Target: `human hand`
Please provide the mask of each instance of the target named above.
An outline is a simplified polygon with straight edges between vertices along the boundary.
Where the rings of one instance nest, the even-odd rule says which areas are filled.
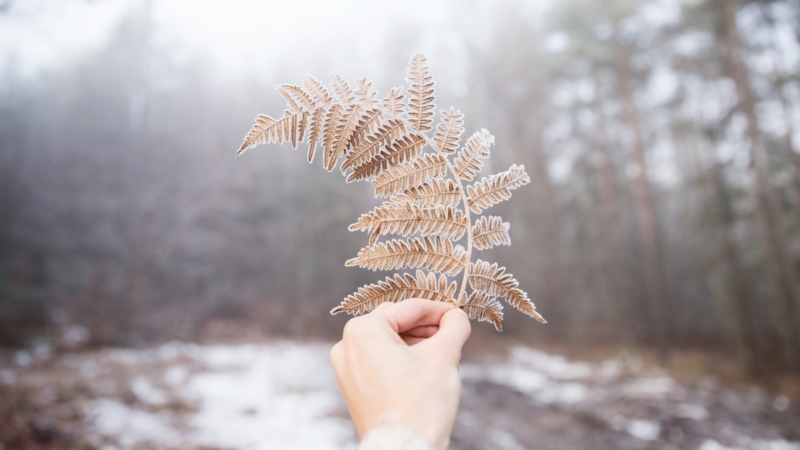
[[[398,303],[384,303],[369,314],[351,319],[344,328],[343,339],[331,349],[331,362],[338,378],[340,388],[358,432],[362,437],[383,418],[395,419],[410,429],[437,449],[447,449],[460,398],[461,382],[458,370],[462,346],[470,335],[471,327],[467,315],[452,304],[419,299],[409,299]]]

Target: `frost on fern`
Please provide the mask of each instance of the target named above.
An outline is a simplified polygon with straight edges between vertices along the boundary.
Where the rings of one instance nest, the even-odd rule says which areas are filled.
[[[409,63],[407,78],[410,86],[393,88],[380,100],[367,77],[358,80],[355,87],[339,75],[333,75],[330,89],[311,75],[306,76],[301,85],[280,85],[276,90],[287,101],[287,110],[277,118],[260,114],[236,155],[259,144],[288,142],[295,148],[306,142],[309,163],[320,152],[324,168],[331,172],[338,164],[347,181],[370,181],[374,188],[376,197],[389,197],[382,205],[363,215],[348,229],[370,233],[369,244],[345,264],[376,270],[416,269],[416,276],[401,273],[361,288],[332,310],[332,314],[344,312],[356,315],[370,312],[383,302],[398,302],[408,298],[420,298],[453,303],[474,319],[491,322],[500,331],[503,314],[500,299],[540,322],[546,323],[517,281],[505,268],[479,260],[472,262],[472,250],[484,250],[499,245],[510,245],[509,224],[497,216],[479,216],[488,208],[511,197],[511,191],[530,182],[523,166],[513,165],[506,171],[474,181],[489,154],[495,138],[486,130],[475,132],[461,145],[465,115],[453,108],[441,111],[439,122],[435,125],[434,82],[423,54],[417,54]],[[405,238],[379,241],[384,235],[395,235]],[[460,284],[447,278],[459,276],[463,272]],[[463,246],[454,243],[464,239]]]

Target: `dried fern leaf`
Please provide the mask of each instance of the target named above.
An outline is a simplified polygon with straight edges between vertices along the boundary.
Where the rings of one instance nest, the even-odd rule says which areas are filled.
[[[520,165],[512,165],[508,171],[503,172],[493,175],[467,187],[467,204],[471,211],[478,213],[493,205],[510,198],[511,196],[511,190],[526,184],[531,180],[524,170],[524,166]]]
[[[276,90],[287,102],[288,107],[295,112],[299,112],[303,109],[299,105],[297,101],[287,91],[283,89],[283,85],[276,87]]]
[[[402,101],[404,97],[402,86],[391,89],[387,96],[383,101],[383,106],[387,113],[395,117],[398,117],[404,113],[405,109],[405,105]]]
[[[389,147],[382,147],[380,151],[371,159],[362,165],[354,169],[346,181],[350,182],[355,180],[366,179],[375,176],[379,176],[383,171],[390,167],[394,168],[399,167],[398,164],[407,161],[412,160],[420,155],[425,144],[425,138],[417,134],[405,136],[395,141]]]
[[[318,106],[328,106],[333,102],[333,98],[327,89],[324,84],[311,75],[306,75],[304,78],[304,83],[307,90]]]
[[[302,87],[295,85],[284,84],[277,87],[276,89],[292,108],[296,112],[308,111],[315,108],[315,103],[308,92],[305,91]]]
[[[434,178],[444,176],[447,169],[445,157],[437,154],[427,154],[406,163],[397,165],[393,165],[384,172],[377,176],[372,182],[375,189],[375,196],[386,197],[408,190],[412,188],[421,186]]]
[[[357,266],[374,270],[392,270],[408,268],[420,268],[444,274],[450,276],[456,276],[467,264],[467,253],[461,245],[454,247],[451,241],[437,237],[433,239],[426,236],[423,241],[416,239],[411,239],[407,241],[394,240],[365,247],[359,253],[357,257],[346,261],[346,266]]]
[[[464,115],[459,111],[451,107],[449,111],[441,110],[442,119],[437,125],[437,129],[433,139],[434,144],[440,153],[449,155],[455,153],[458,148],[460,137],[464,130],[463,126],[464,122]]]
[[[470,319],[475,319],[479,321],[489,322],[493,323],[495,327],[498,331],[502,331],[503,308],[499,301],[495,298],[488,295],[484,292],[480,291],[473,291],[469,298],[461,304],[461,308],[466,312]]]
[[[412,84],[408,91],[409,95],[408,112],[408,116],[410,125],[413,130],[422,132],[427,131],[432,129],[433,118],[435,106],[434,101],[434,84],[433,77],[430,75],[424,54],[416,54],[409,63],[407,80]]]
[[[310,114],[308,111],[304,111],[299,114],[300,119],[300,123],[298,132],[296,133],[296,137],[297,141],[302,142],[305,138],[306,131],[308,127],[310,118]],[[294,148],[298,147],[295,144]]]
[[[331,163],[334,155],[334,147],[339,123],[341,120],[344,113],[344,107],[340,104],[337,103],[332,105],[327,112],[323,129],[323,166],[329,171],[331,171],[335,162]]]
[[[309,135],[308,139],[309,147],[307,157],[308,162],[312,163],[315,152],[316,146],[322,137],[323,133],[324,120],[326,115],[326,109],[323,107],[319,107],[310,114],[309,126]]]
[[[474,263],[470,263],[468,280],[470,285],[474,290],[484,292],[491,296],[498,296],[505,297],[507,302],[525,314],[533,318],[542,323],[546,323],[546,320],[536,311],[535,306],[527,296],[527,294],[518,287],[519,283],[514,279],[512,275],[507,273],[505,267],[499,267],[496,263],[491,265],[487,262],[479,260]]]
[[[372,81],[367,80],[367,76],[357,80],[359,88],[356,92],[356,96],[360,103],[367,109],[372,108],[380,102],[376,99],[377,95],[377,92],[372,90]]]
[[[494,138],[487,130],[483,129],[473,134],[467,141],[464,147],[460,151],[454,162],[455,171],[457,176],[470,182],[476,174],[482,169],[483,164],[480,158],[488,158],[490,153],[489,150],[490,146],[494,144]]]
[[[290,140],[293,132],[292,125],[292,120],[296,120],[296,115],[286,111],[285,115],[278,120],[266,115],[259,115],[253,127],[246,136],[243,143],[236,153],[236,157],[240,155],[248,149],[260,144],[273,143],[282,143]]]
[[[359,141],[355,148],[346,155],[346,159],[342,165],[342,171],[346,170],[350,168],[358,168],[365,165],[382,151],[384,147],[388,145],[393,141],[406,134],[406,130],[402,121],[398,119],[391,119],[379,127],[374,133],[363,140]],[[347,181],[354,181],[349,179]]]
[[[350,104],[355,103],[356,97],[349,83],[340,75],[336,74],[331,74],[332,82],[332,86],[333,90],[340,102],[346,104]]]
[[[472,230],[473,244],[476,249],[481,250],[488,249],[498,245],[511,245],[511,242],[509,233],[510,223],[506,222],[502,222],[502,218],[495,216],[482,216],[475,224]]]
[[[326,168],[329,172],[334,168],[336,163],[340,157],[344,155],[358,124],[365,112],[361,105],[354,104],[348,105],[341,118],[337,127],[334,139],[332,152],[331,156],[326,164]]]
[[[460,190],[456,183],[452,180],[445,180],[441,178],[434,178],[434,179],[418,187],[413,187],[391,198],[392,203],[415,203],[422,207],[433,207],[437,206],[452,207],[457,206],[460,200]]]
[[[377,108],[372,108],[364,112],[358,123],[347,144],[347,149],[351,149],[345,151],[345,155],[347,155],[359,147],[364,140],[379,128],[383,120],[383,112]],[[344,173],[349,166],[345,167],[345,164],[349,158],[342,164],[342,172]]]
[[[332,310],[330,314],[336,314],[344,312],[354,315],[358,315],[370,312],[379,305],[386,302],[396,303],[408,298],[420,298],[443,302],[454,302],[453,298],[457,287],[455,282],[447,283],[447,279],[443,274],[437,279],[434,273],[425,274],[422,270],[417,270],[416,278],[409,274],[402,275],[396,273],[393,277],[387,277],[385,281],[380,281],[376,284],[368,285],[361,288],[355,293],[345,298],[341,305]]]
[[[462,211],[451,207],[422,208],[411,203],[397,204],[390,202],[384,202],[384,204],[361,216],[357,222],[349,227],[349,231],[370,231],[376,230],[381,234],[395,233],[405,237],[419,232],[422,235],[434,235],[449,239],[460,239],[465,232],[468,222]]]
[[[297,149],[298,139],[298,124],[302,114],[292,114],[290,124],[288,130],[287,130],[290,136],[291,144],[293,149]]]

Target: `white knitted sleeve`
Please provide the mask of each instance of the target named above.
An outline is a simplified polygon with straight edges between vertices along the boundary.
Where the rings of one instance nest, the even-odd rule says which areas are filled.
[[[434,450],[426,441],[419,437],[411,430],[399,424],[386,424],[377,427],[368,432],[359,446],[359,450]]]

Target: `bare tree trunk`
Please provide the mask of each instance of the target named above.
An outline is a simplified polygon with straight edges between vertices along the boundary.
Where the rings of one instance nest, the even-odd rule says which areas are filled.
[[[570,337],[577,316],[572,310],[574,299],[569,292],[570,284],[566,278],[570,272],[561,244],[562,240],[561,235],[562,226],[556,193],[547,171],[548,163],[541,140],[542,127],[537,127],[532,130],[518,122],[515,132],[519,139],[518,148],[529,147],[524,159],[531,177],[532,193],[537,208],[526,208],[522,213],[526,222],[538,224],[529,238],[535,242],[534,247],[541,249],[544,256],[536,267],[542,272],[538,279],[542,284],[539,288],[550,307],[549,315],[555,318],[550,322],[565,324],[561,331],[566,330]],[[525,112],[534,117],[541,117],[540,110],[533,108]],[[554,326],[552,332],[558,334],[559,330]]]
[[[662,364],[669,364],[668,336],[665,284],[663,275],[662,256],[658,233],[653,195],[649,184],[644,145],[638,120],[638,114],[633,95],[634,82],[627,53],[621,45],[617,44],[616,70],[619,92],[623,108],[623,118],[632,135],[631,163],[638,167],[639,172],[633,181],[633,189],[637,222],[643,260],[644,283],[647,294],[648,307],[654,332],[659,359]]]
[[[785,86],[791,79],[791,72],[787,70],[785,61],[775,53],[779,51],[777,43],[773,43],[772,54],[774,70],[776,77],[774,84],[774,93],[780,102],[783,116],[786,123],[786,132],[784,136],[784,142],[787,158],[789,162],[789,170],[793,184],[792,195],[795,205],[796,210],[800,212],[800,154],[795,151],[794,135],[795,129],[794,122],[791,116],[791,105],[784,91]],[[768,25],[775,26],[775,19],[764,4],[760,5],[762,14],[766,20]],[[800,44],[797,40],[795,44]]]
[[[765,269],[772,282],[774,291],[784,306],[783,318],[787,342],[785,348],[788,363],[793,370],[800,372],[800,332],[798,328],[797,307],[798,297],[797,276],[789,250],[789,241],[785,221],[778,196],[769,183],[770,159],[760,131],[755,110],[755,98],[749,84],[747,69],[740,53],[741,45],[740,38],[736,24],[736,7],[735,0],[719,0],[724,52],[728,73],[735,83],[739,100],[738,108],[745,114],[747,121],[746,134],[750,141],[751,170],[755,181],[756,211],[757,217],[765,243]]]
[[[602,111],[595,111],[598,118],[598,126],[596,132],[596,147],[602,157],[599,169],[599,189],[601,208],[602,226],[605,244],[605,270],[607,274],[609,286],[608,294],[616,308],[616,318],[620,337],[626,342],[634,341],[631,331],[629,309],[626,304],[631,295],[630,282],[626,269],[625,250],[622,223],[622,208],[616,186],[616,177],[612,158],[608,148],[607,138],[604,132],[605,128]]]
[[[720,207],[718,222],[721,233],[721,242],[723,258],[728,267],[728,281],[731,285],[731,292],[733,296],[736,317],[740,330],[745,352],[745,364],[750,375],[758,375],[760,364],[760,354],[757,337],[754,311],[752,307],[752,300],[748,291],[746,273],[741,263],[739,250],[733,232],[732,225],[735,219],[731,204],[719,167],[713,167],[711,176],[712,192],[711,201]]]
[[[793,184],[792,194],[796,210],[800,212],[800,154],[795,151],[793,139],[794,131],[794,124],[791,117],[791,107],[787,99],[783,90],[784,86],[784,82],[779,82],[775,90],[782,107],[782,112],[787,125],[786,132],[784,138],[785,147],[790,166],[789,170],[791,174]]]

